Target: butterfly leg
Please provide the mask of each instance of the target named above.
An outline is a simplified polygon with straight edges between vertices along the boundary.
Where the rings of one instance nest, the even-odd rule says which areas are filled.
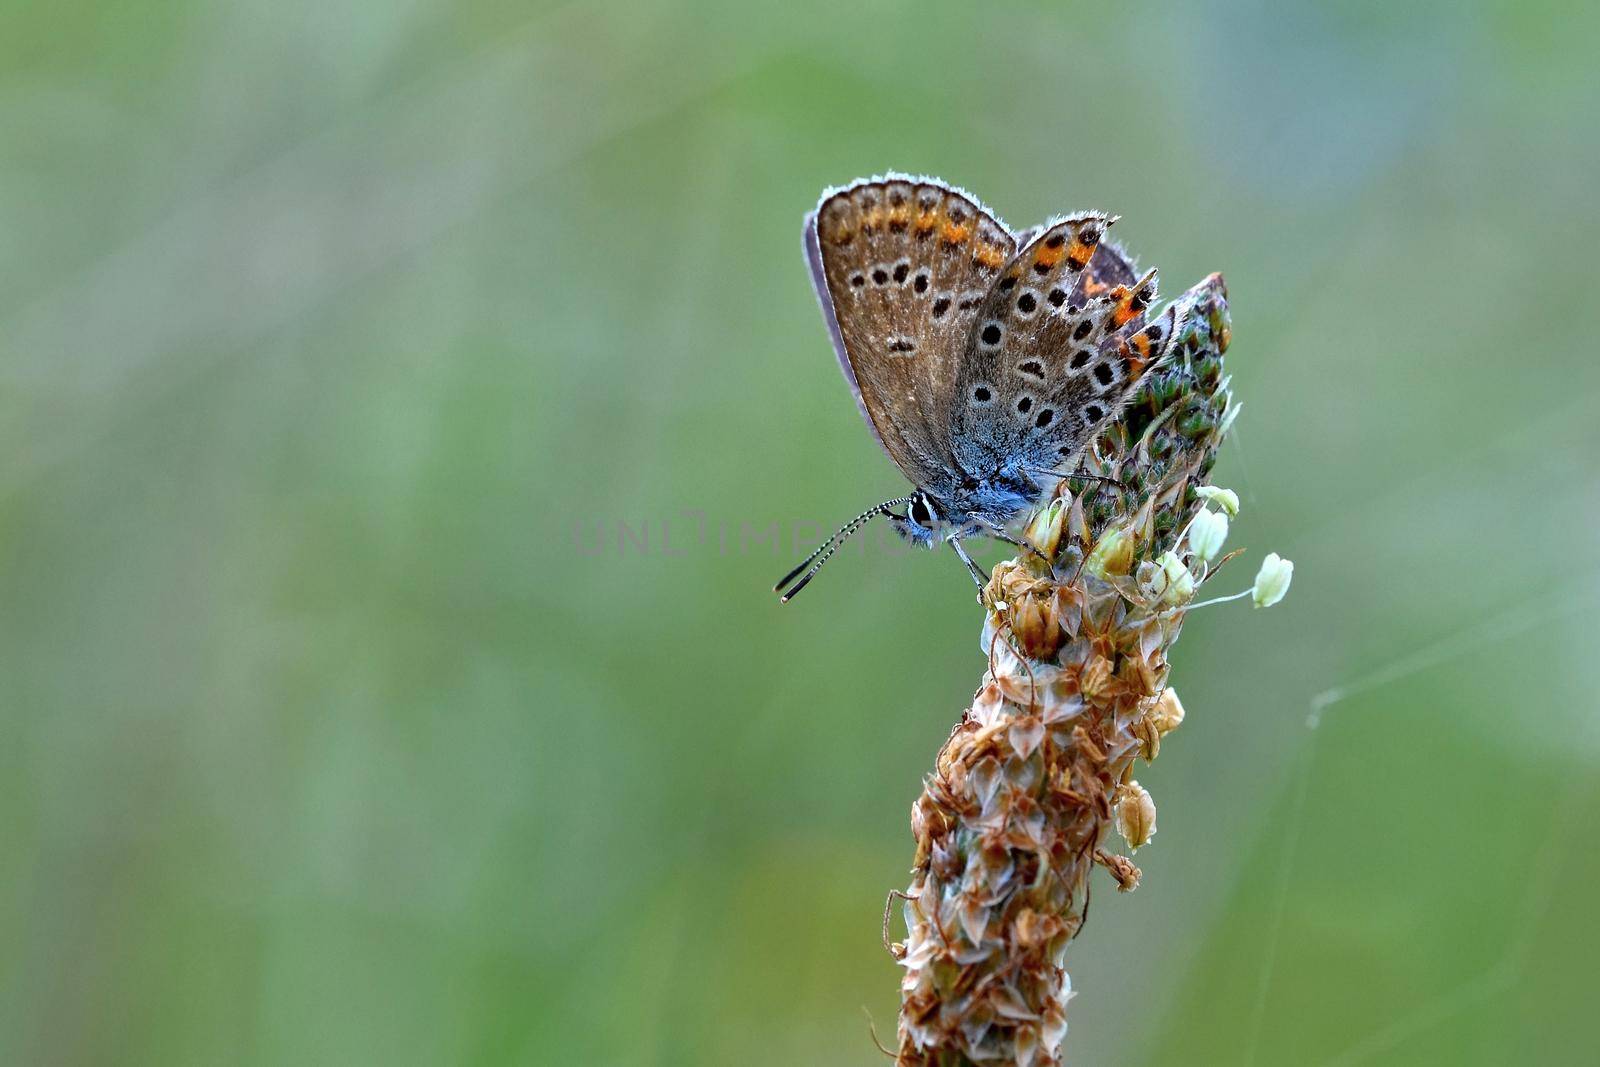
[[[1068,476],[1069,480],[1074,479],[1096,483],[1102,486],[1109,486],[1121,490],[1126,488],[1125,484],[1115,479],[1090,473],[1081,466],[1077,471]]]
[[[1126,489],[1125,484],[1115,479],[1090,473],[1081,467],[1072,472],[1045,468],[1025,468],[1036,473],[1059,477],[1069,481],[1076,481],[1093,482],[1103,486],[1110,486],[1120,489]]]
[[[984,529],[989,535],[1006,542],[1036,557],[1050,569],[1054,577],[1055,573],[1053,561],[1030,542],[1023,538],[1018,538],[1013,536],[1001,526],[975,516],[974,518]]]
[[[948,542],[966,567],[981,591],[988,583],[989,577],[982,569],[970,556],[961,544],[959,537],[949,537]]]

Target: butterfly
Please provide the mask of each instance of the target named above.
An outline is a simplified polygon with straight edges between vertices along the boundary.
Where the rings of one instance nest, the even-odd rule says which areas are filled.
[[[909,494],[875,505],[844,525],[774,587],[785,603],[799,593],[845,540],[881,514],[909,542],[931,548],[949,544],[981,587],[988,578],[961,545],[963,539],[986,535],[1021,544],[1007,529],[1074,472],[1087,446],[1122,411],[1142,373],[1165,358],[1176,327],[1173,307],[1149,321],[1145,314],[1157,298],[1157,271],[1137,275],[1128,258],[1104,237],[1116,218],[1096,211],[1066,215],[1016,234],[971,195],[937,179],[890,174],[827,190],[803,224],[804,251],[820,307],[845,376],[879,444],[914,487]]]

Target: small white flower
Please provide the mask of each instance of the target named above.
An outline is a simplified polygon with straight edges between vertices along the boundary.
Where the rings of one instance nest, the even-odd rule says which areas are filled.
[[[1165,573],[1167,584],[1161,600],[1171,606],[1180,606],[1187,603],[1192,599],[1195,589],[1194,579],[1188,568],[1170,549],[1156,560]]]
[[[1282,600],[1291,583],[1294,565],[1291,561],[1281,558],[1277,553],[1268,553],[1263,562],[1255,579],[1252,591],[1253,601],[1256,607],[1270,607]]]
[[[1195,557],[1204,562],[1210,562],[1221,549],[1228,533],[1229,524],[1227,515],[1222,512],[1214,512],[1203,508],[1195,517],[1189,529],[1188,538],[1190,548]]]
[[[1214,486],[1202,486],[1195,489],[1196,496],[1209,503],[1214,503],[1219,507],[1230,517],[1237,517],[1240,505],[1239,498],[1235,492],[1225,488]]]

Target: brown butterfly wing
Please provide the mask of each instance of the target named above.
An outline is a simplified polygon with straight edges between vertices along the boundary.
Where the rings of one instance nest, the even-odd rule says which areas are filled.
[[[972,326],[986,292],[1015,251],[1015,240],[1003,224],[967,194],[934,180],[892,176],[862,181],[826,195],[805,222],[805,245],[814,283],[839,359],[867,420],[890,457],[914,484],[925,486],[947,478],[952,459],[947,401],[956,385]]]

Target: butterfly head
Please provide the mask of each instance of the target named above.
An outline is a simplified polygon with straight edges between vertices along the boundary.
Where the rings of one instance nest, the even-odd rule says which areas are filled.
[[[896,531],[909,542],[932,548],[951,535],[966,536],[984,530],[1002,528],[1035,505],[1042,494],[1040,487],[1031,479],[1019,474],[996,473],[985,477],[965,476],[939,493],[920,488],[911,495],[904,515],[889,513],[889,521]]]
[[[931,548],[937,545],[948,525],[943,516],[943,508],[928,492],[919,488],[909,497],[904,515],[891,512],[886,516],[891,525],[900,536],[911,543]]]

